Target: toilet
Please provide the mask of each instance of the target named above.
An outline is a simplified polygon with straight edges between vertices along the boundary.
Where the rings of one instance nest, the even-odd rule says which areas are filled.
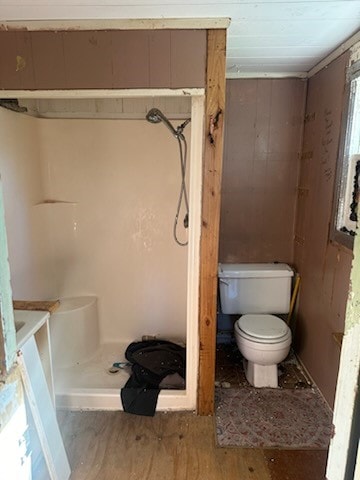
[[[276,315],[288,313],[290,308],[291,282],[294,272],[287,264],[228,264],[220,263],[218,268],[221,308],[223,313],[242,315],[235,321],[234,330],[237,345],[244,358],[244,363],[246,378],[251,385],[260,388],[265,387],[278,388],[278,370],[277,365],[286,358],[290,349],[292,337],[290,329],[284,321]]]

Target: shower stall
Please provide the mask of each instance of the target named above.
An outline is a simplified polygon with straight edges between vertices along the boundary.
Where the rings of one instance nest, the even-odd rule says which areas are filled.
[[[155,97],[159,92],[142,92],[143,97],[121,99],[121,92],[112,92],[113,99],[86,99],[86,115],[75,115],[71,108],[81,104],[68,91],[64,100],[46,99],[48,114],[28,115],[6,111],[0,111],[0,123],[7,126],[3,136],[8,135],[9,155],[0,165],[3,176],[6,209],[10,204],[15,190],[24,189],[23,198],[17,202],[18,215],[7,209],[7,223],[14,298],[42,300],[60,297],[61,307],[50,320],[57,406],[61,408],[120,409],[119,391],[129,377],[126,370],[110,373],[113,363],[125,362],[124,352],[128,344],[149,336],[185,344],[187,351],[187,368],[186,389],[161,391],[157,409],[193,409],[196,405],[198,350],[198,292],[202,147],[201,142],[203,126],[203,91],[187,92],[171,91],[175,98]],[[29,230],[26,247],[29,252],[34,248],[33,258],[20,265],[17,260],[19,241],[14,232],[20,228]],[[26,130],[24,150],[21,155],[9,136],[16,128]],[[124,112],[117,116],[113,105],[121,101]],[[23,281],[25,276],[38,278],[35,286]],[[33,100],[21,100],[31,113]],[[26,173],[21,179],[20,170],[25,168]],[[42,95],[37,91],[37,106]],[[160,122],[167,127],[151,125]]]

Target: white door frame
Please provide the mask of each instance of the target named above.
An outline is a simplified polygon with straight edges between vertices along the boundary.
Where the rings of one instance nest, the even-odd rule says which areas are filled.
[[[354,256],[345,322],[345,330],[342,345],[335,400],[333,421],[334,429],[334,435],[330,443],[326,476],[327,480],[343,480],[358,479],[360,470],[360,455],[358,450],[356,459],[356,451],[359,447],[359,439],[355,437],[353,430],[353,422],[358,414],[355,410],[359,386],[360,360],[360,236],[360,229],[355,239]],[[352,467],[358,472],[353,476],[349,476]]]

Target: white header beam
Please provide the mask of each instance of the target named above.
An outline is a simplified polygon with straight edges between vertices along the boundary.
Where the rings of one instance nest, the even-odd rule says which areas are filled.
[[[227,29],[230,24],[230,18],[165,18],[163,19],[120,19],[98,20],[45,20],[5,21],[0,23],[0,30],[22,30],[31,31],[52,30],[56,31],[61,30],[74,31],[87,30],[148,30],[171,29]]]
[[[160,97],[196,96],[202,96],[205,92],[205,88],[184,88],[182,89],[98,89],[66,90],[0,90],[0,98],[5,99],[5,98],[50,99],[67,99],[72,98],[81,99],[104,98],[137,98],[153,96]]]
[[[226,72],[226,79],[260,79],[269,78],[267,79],[276,78],[307,78],[307,71],[301,71],[297,72],[238,72]]]

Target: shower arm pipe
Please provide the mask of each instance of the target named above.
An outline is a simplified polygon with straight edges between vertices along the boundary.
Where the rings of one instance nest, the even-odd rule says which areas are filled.
[[[162,120],[165,125],[176,138],[178,135],[178,133],[173,126],[165,116],[164,117],[163,115]]]
[[[176,131],[176,135],[174,135],[178,138],[180,137],[184,140],[183,131],[188,124],[191,120],[191,118],[187,118],[182,124],[177,127]]]

